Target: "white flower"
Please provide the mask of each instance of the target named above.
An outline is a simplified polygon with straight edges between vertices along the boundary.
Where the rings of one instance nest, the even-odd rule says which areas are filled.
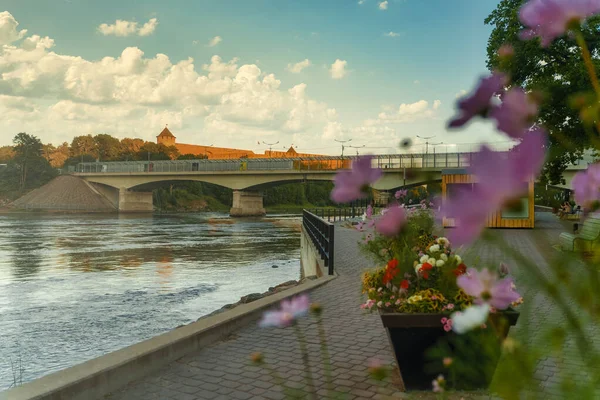
[[[426,255],[426,254],[422,256],[419,261],[421,263],[427,262],[428,258],[429,260],[429,255]]]
[[[439,252],[440,248],[440,246],[438,245],[432,245],[429,249],[430,252]]]
[[[382,301],[379,301],[377,304],[378,307],[381,308],[383,304]]]
[[[448,239],[444,237],[441,237],[437,239],[436,242],[439,243],[439,244],[447,247],[450,243]]]
[[[417,274],[420,270],[422,266],[422,264],[417,264],[415,267],[415,271]]]
[[[437,260],[435,265],[438,267],[442,267],[445,263],[444,260],[440,260],[442,259],[438,260]]]
[[[462,260],[460,256],[458,255],[456,255],[454,256],[457,263],[457,264],[461,264],[462,262]]]
[[[446,254],[442,253],[440,256],[440,259],[444,261],[444,262],[448,261],[448,258]]]
[[[383,216],[388,210],[389,209],[386,208],[382,209],[380,214]]]
[[[475,305],[468,308],[462,312],[456,312],[451,315],[452,324],[452,328],[457,334],[462,334],[480,326],[487,320],[490,308],[488,304],[484,304],[480,305]]]
[[[437,265],[436,264],[436,260],[437,261],[435,258],[431,257],[427,260],[428,261],[426,262],[433,266]]]

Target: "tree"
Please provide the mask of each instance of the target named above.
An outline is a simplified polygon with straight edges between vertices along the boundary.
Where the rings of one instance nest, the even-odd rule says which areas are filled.
[[[71,144],[71,156],[93,155],[97,155],[96,141],[92,135],[87,135],[83,136],[75,136]]]
[[[15,154],[14,150],[12,146],[3,146],[1,147],[0,148],[0,164],[2,164],[6,163],[14,158]]]
[[[93,137],[95,144],[95,150],[97,151],[98,159],[102,161],[113,161],[120,160],[122,147],[121,143],[118,139],[107,134],[99,134]]]
[[[28,188],[40,186],[56,176],[56,171],[52,168],[47,160],[43,156],[43,144],[37,137],[23,133],[18,133],[13,140],[15,155],[9,164],[8,173],[13,171],[14,175],[18,177],[18,189],[22,191]]]
[[[204,155],[186,154],[182,155],[177,156],[177,160],[188,160],[203,159],[207,159],[208,157]]]
[[[137,153],[135,158],[138,160],[171,160],[175,159],[179,156],[179,152],[175,146],[166,146],[163,144],[158,144],[150,142],[146,142],[140,149]]]
[[[70,157],[70,148],[68,143],[65,142],[57,147],[55,147],[51,144],[44,145],[43,150],[43,154],[44,158],[48,161],[53,168],[60,168],[64,165],[66,160]]]
[[[570,106],[569,96],[573,93],[587,92],[592,88],[581,57],[574,40],[567,37],[558,38],[547,48],[542,48],[538,39],[525,41],[519,39],[519,32],[524,28],[519,20],[518,13],[525,0],[501,0],[496,9],[485,19],[485,23],[494,27],[489,39],[487,49],[487,67],[491,70],[499,69],[501,62],[497,52],[503,44],[511,44],[516,54],[504,65],[510,73],[513,85],[521,86],[526,90],[540,91],[544,97],[544,103],[541,107],[537,123],[542,124],[548,129],[550,137],[549,157],[541,176],[542,181],[554,184],[563,182],[562,173],[569,164],[581,158],[583,151],[590,147],[591,143],[578,111]],[[596,54],[600,49],[600,38],[597,34],[600,24],[600,17],[593,17],[588,20],[583,32],[592,54]],[[596,70],[600,65],[600,61],[595,57]]]
[[[144,141],[141,139],[137,139],[125,138],[121,140],[121,158],[125,160],[125,161],[132,160],[135,158],[136,153],[138,153],[143,145],[144,145]]]

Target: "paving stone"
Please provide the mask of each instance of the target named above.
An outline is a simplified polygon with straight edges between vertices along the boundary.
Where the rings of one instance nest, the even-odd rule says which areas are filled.
[[[253,323],[234,333],[227,339],[188,355],[155,373],[132,383],[110,396],[110,400],[188,399],[191,394],[184,392],[195,388],[194,398],[201,399],[223,398],[240,399],[262,398],[276,400],[286,398],[267,369],[250,363],[249,355],[258,351],[263,352],[266,361],[291,386],[306,388],[298,343],[293,329],[262,329]],[[371,268],[373,264],[359,252],[356,244],[360,238],[360,233],[337,226],[335,255],[338,278],[310,292],[311,299],[320,303],[324,308],[323,318],[328,344],[336,392],[345,394],[347,400],[373,398],[408,398],[412,396],[400,392],[389,382],[380,386],[368,378],[366,370],[369,358],[377,358],[392,367],[396,364],[384,329],[378,315],[365,313],[357,307],[365,300],[360,292],[360,276],[364,269]],[[535,230],[492,230],[493,234],[499,235],[508,245],[532,258],[547,276],[553,273],[548,266],[548,257],[559,253],[551,248],[558,240],[559,232],[568,230],[556,218],[543,212],[537,220]],[[513,272],[519,289],[527,302],[533,305],[530,321],[520,319],[518,325],[511,329],[511,336],[537,344],[544,343],[540,326],[543,321],[563,322],[564,318],[548,298],[542,294],[527,290],[522,271],[515,267]],[[561,363],[554,357],[549,356],[541,360],[536,371],[540,387],[540,398],[547,400],[561,397],[558,386],[563,377],[558,373],[568,370],[579,372],[569,377],[576,382],[587,382],[587,375],[579,373],[584,369],[579,358],[575,341],[571,338],[565,346]],[[320,398],[327,398],[327,385],[321,363],[320,343],[315,323],[309,317],[298,322],[306,334],[315,386]],[[487,262],[497,264],[501,261],[509,262],[499,250],[491,248],[485,243],[478,242],[461,253],[468,264],[477,260],[480,265]],[[600,345],[600,328],[592,325],[588,334],[596,345]],[[491,399],[491,396],[469,394],[465,399]],[[519,336],[525,323],[529,329],[529,337]],[[415,398],[433,398],[431,393],[420,393]]]

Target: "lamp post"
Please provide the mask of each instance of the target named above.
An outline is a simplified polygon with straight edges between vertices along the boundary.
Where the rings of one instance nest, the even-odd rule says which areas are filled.
[[[364,146],[366,145],[358,146],[351,146],[349,145],[344,147],[352,148],[356,149],[356,153],[357,157],[359,156],[359,152],[358,149],[366,147]]]
[[[269,158],[273,157],[272,156],[272,146],[273,146],[279,143],[279,141],[278,141],[274,143],[267,143],[263,141],[262,143],[268,146],[269,146]]]
[[[343,161],[344,152],[344,148],[348,146],[345,146],[345,143],[352,141],[352,139],[344,140],[345,141],[334,139],[336,142],[341,143],[341,157]]]
[[[429,139],[435,138],[436,137],[435,135],[430,137],[422,137],[418,135],[417,136],[418,138],[426,140],[426,149],[425,153],[427,156],[428,152]]]

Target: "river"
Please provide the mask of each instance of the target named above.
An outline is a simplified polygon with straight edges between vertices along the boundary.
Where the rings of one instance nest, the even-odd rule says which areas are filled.
[[[15,380],[25,382],[85,361],[166,332],[180,325],[189,323],[249,293],[262,292],[279,283],[299,278],[300,217],[282,215],[250,220],[234,220],[222,214],[186,214],[165,216],[105,215],[16,215],[0,215],[0,390],[8,388]]]

